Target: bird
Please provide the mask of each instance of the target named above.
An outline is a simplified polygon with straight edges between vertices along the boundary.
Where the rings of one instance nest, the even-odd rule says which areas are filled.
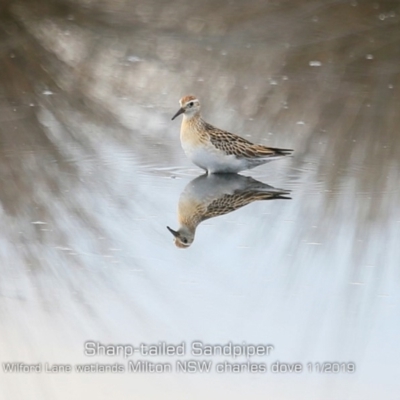
[[[172,118],[173,120],[183,113],[183,118],[181,126],[180,135],[181,144],[184,151],[188,158],[195,164],[209,173],[237,173],[241,171],[253,168],[268,162],[291,154],[294,150],[288,149],[276,148],[255,144],[235,134],[217,128],[203,120],[200,111],[201,107],[199,101],[195,96],[190,95],[180,98],[180,108]]]
[[[180,226],[177,231],[167,226],[167,228],[174,237],[174,243],[179,248],[189,248],[193,242],[198,225],[205,220],[227,214],[247,205],[255,201],[261,200],[292,199],[289,197],[290,192],[282,189],[277,189],[269,185],[249,177],[238,174],[203,174],[188,183],[181,194],[179,199],[178,208],[178,221]]]

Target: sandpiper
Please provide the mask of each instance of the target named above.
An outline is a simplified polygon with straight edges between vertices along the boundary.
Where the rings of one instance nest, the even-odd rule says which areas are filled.
[[[195,96],[184,96],[179,102],[181,107],[178,111],[172,118],[173,120],[182,113],[183,117],[180,134],[181,145],[189,159],[195,164],[209,173],[237,173],[243,170],[254,168],[265,163],[291,154],[293,150],[269,147],[255,144],[239,136],[217,128],[206,122],[202,119],[200,112],[200,102]]]
[[[167,227],[174,237],[175,245],[180,248],[187,248],[193,243],[197,226],[205,220],[227,214],[258,200],[290,199],[288,191],[276,188],[256,180],[250,177],[246,177],[238,174],[216,174],[208,175],[204,174],[188,183],[180,197],[178,207],[178,219],[180,226],[177,231]]]

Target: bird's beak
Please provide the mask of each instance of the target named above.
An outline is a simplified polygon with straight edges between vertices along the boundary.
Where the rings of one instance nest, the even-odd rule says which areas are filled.
[[[174,237],[178,237],[179,235],[180,234],[176,231],[172,229],[168,226],[167,225],[167,229],[171,232]]]
[[[184,108],[181,107],[177,112],[172,118],[172,120],[173,120],[181,114],[185,112]]]

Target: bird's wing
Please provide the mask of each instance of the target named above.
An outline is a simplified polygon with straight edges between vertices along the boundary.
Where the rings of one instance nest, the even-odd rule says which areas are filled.
[[[241,158],[262,158],[280,155],[289,155],[293,150],[286,149],[272,148],[261,145],[257,145],[239,136],[219,129],[207,124],[207,133],[209,134],[211,143],[218,149],[223,151],[229,155],[234,155]]]
[[[261,200],[284,199],[290,199],[290,197],[285,197],[290,193],[286,192],[279,192],[257,191],[241,191],[231,194],[226,194],[211,202],[207,207],[205,211],[202,216],[202,221],[229,213],[234,211],[255,201]]]

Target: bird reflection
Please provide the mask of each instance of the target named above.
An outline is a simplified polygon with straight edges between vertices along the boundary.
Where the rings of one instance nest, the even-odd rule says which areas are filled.
[[[205,174],[190,181],[181,194],[178,206],[178,219],[180,226],[177,231],[167,227],[174,237],[174,242],[177,247],[182,248],[187,248],[193,243],[197,226],[205,220],[232,212],[255,201],[262,200],[289,199],[289,192],[281,189],[277,189],[252,178],[236,174],[215,174],[207,175]]]

